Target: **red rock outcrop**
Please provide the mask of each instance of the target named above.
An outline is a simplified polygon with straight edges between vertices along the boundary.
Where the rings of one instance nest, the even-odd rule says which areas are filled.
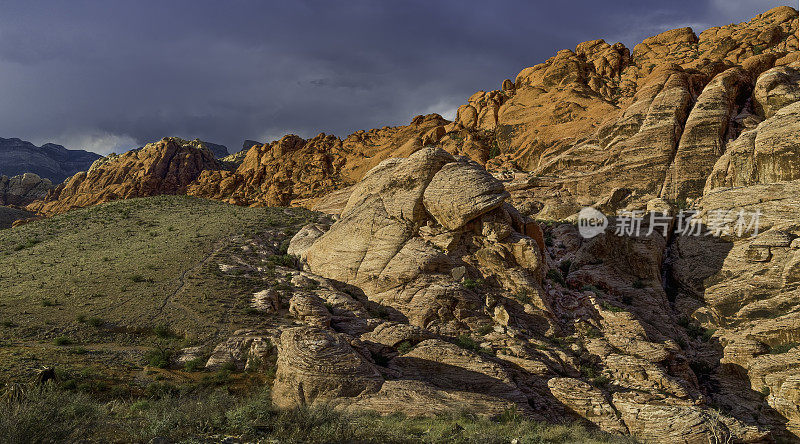
[[[42,200],[31,203],[26,209],[45,215],[51,215],[65,212],[72,208],[85,207],[113,200],[167,194],[184,194],[188,185],[194,181],[203,170],[220,168],[213,154],[198,142],[189,142],[176,138],[165,138],[158,142],[149,144],[140,149],[96,161],[88,171],[78,173],[48,193]]]

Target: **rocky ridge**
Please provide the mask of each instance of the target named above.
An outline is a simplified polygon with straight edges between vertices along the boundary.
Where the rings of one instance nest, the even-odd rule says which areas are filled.
[[[94,162],[88,171],[78,173],[52,190],[41,200],[29,204],[27,209],[43,215],[50,215],[62,213],[72,208],[84,207],[112,200],[166,194],[185,194],[187,188],[204,170],[220,168],[214,155],[203,143],[196,141],[189,142],[176,138],[165,138],[158,142],[149,144],[138,150],[132,150],[120,155],[112,155]]]

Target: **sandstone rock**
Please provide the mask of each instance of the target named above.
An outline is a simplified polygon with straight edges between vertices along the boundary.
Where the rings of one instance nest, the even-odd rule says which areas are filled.
[[[454,162],[445,165],[434,175],[424,192],[423,203],[428,211],[441,225],[450,230],[457,230],[476,217],[500,205],[509,196],[502,184],[496,180],[482,168],[475,164]]]
[[[323,224],[313,223],[302,227],[291,239],[287,250],[287,254],[298,256],[301,260],[305,260],[305,253],[316,240],[325,233],[329,227]]]
[[[187,363],[198,360],[203,358],[203,350],[202,346],[196,346],[194,347],[188,347],[180,350],[179,354],[175,359],[175,363],[179,366],[185,366]]]
[[[765,183],[794,180],[800,178],[797,166],[797,160],[800,155],[800,146],[797,141],[800,134],[800,102],[795,102],[784,107],[770,118],[764,121],[755,129],[744,133],[730,144],[727,152],[718,160],[706,182],[705,194],[716,188],[727,187],[737,187]]]
[[[259,334],[255,331],[251,330],[238,330],[229,338],[224,342],[216,346],[208,360],[205,367],[209,369],[216,369],[230,363],[234,364],[238,370],[250,369],[255,370],[264,362],[270,353],[274,352],[274,347],[270,339]]]
[[[761,431],[754,427],[748,427],[736,421],[732,421],[713,410],[689,405],[668,405],[649,403],[645,400],[637,400],[637,396],[614,394],[613,405],[619,410],[623,421],[632,435],[646,442],[680,442],[693,443],[722,442],[736,438],[744,442],[757,443],[768,439],[769,434]]]
[[[553,396],[578,415],[596,424],[603,430],[610,433],[627,434],[628,430],[618,417],[617,410],[607,401],[603,392],[582,381],[571,378],[553,378],[547,381],[548,386]]]
[[[500,285],[514,291],[525,290],[537,301],[539,309],[546,310],[547,304],[537,297],[541,294],[536,276],[541,276],[541,257],[537,242],[520,234],[525,221],[514,210],[500,206],[505,195],[498,183],[476,165],[455,158],[441,149],[422,149],[406,159],[388,159],[370,171],[354,189],[340,219],[306,251],[306,259],[311,272],[361,287],[370,299],[397,310],[415,326],[436,329],[457,329],[465,324],[476,323],[487,315],[477,309],[480,297],[453,281],[452,270],[460,265],[444,253],[452,251],[463,256],[464,243],[485,239],[470,248],[477,251],[475,258],[461,259],[489,267],[484,269],[495,275]],[[447,202],[440,187],[430,191],[440,181],[437,176],[451,177],[453,171],[462,171],[460,195],[478,197],[478,202],[465,199]],[[476,227],[475,235],[461,236],[470,222]],[[445,225],[440,232],[430,214]]]
[[[72,208],[88,206],[112,200],[166,194],[182,194],[186,192],[187,186],[197,178],[203,170],[219,168],[219,166],[212,153],[194,143],[175,138],[166,138],[158,142],[149,144],[138,150],[130,151],[88,172],[80,172],[51,191],[43,200],[29,204],[28,209],[46,215],[62,213]]]
[[[747,91],[750,80],[748,75],[742,68],[731,68],[716,76],[704,89],[688,117],[669,173],[660,197],[674,200],[699,197],[702,193],[706,179],[724,150],[726,136],[729,132],[729,127],[732,117],[738,114],[741,94]]]
[[[364,394],[377,392],[384,382],[379,372],[360,354],[351,345],[352,340],[344,335],[334,333],[328,330],[312,327],[299,327],[285,330],[281,335],[278,345],[278,365],[272,394],[274,403],[280,407],[302,406],[344,397],[353,397]]]
[[[253,294],[252,303],[252,307],[257,310],[269,313],[277,312],[280,308],[280,295],[275,289],[268,289],[266,290],[262,290]]]
[[[753,93],[754,105],[757,112],[765,118],[769,118],[775,115],[775,113],[785,106],[795,102],[800,101],[800,67],[794,66],[779,66],[765,72],[758,78]]]
[[[310,326],[325,327],[329,327],[331,320],[331,314],[325,306],[323,300],[319,297],[313,294],[299,293],[295,293],[289,301],[289,313],[299,321]]]
[[[383,160],[391,157],[408,156],[422,147],[422,139],[427,136],[429,143],[441,136],[442,127],[447,121],[435,114],[417,117],[407,126],[355,132],[343,140],[323,133],[307,140],[294,135],[288,135],[275,142],[252,146],[246,153],[245,157],[234,171],[210,170],[204,172],[188,190],[189,194],[202,197],[217,199],[240,205],[277,205],[302,204],[311,208],[321,196],[345,188],[361,179],[369,170]]]

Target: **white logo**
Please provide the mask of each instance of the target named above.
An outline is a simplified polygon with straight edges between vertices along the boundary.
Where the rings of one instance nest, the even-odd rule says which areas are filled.
[[[592,238],[604,232],[608,225],[608,220],[606,216],[596,209],[591,207],[585,207],[578,213],[578,229],[581,236],[585,238]]]

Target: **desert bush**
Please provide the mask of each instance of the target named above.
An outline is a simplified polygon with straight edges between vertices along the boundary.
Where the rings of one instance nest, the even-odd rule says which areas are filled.
[[[33,389],[17,401],[5,401],[0,410],[0,429],[5,432],[0,441],[17,443],[48,442],[101,441],[109,436],[120,442],[147,442],[157,437],[176,442],[205,442],[220,434],[241,436],[245,441],[307,442],[312,443],[335,442],[389,443],[418,441],[434,443],[506,443],[516,439],[520,442],[581,443],[630,442],[626,439],[590,431],[577,424],[549,425],[532,421],[511,410],[491,419],[465,414],[440,415],[435,417],[410,418],[400,414],[381,416],[365,413],[346,413],[323,406],[279,409],[272,403],[269,389],[258,390],[247,396],[235,396],[223,387],[192,395],[161,383],[157,389],[147,390],[146,397],[123,400],[102,401],[86,394],[60,390],[50,383],[41,389]]]

